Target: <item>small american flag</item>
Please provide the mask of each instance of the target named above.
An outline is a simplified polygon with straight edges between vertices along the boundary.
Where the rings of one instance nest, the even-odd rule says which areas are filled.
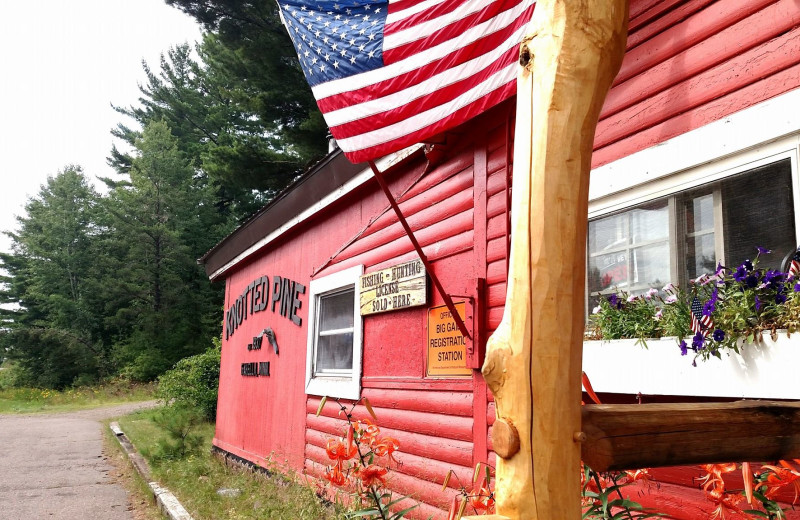
[[[303,70],[328,125],[339,146],[352,162],[360,162],[384,155],[422,141],[466,121],[513,95],[516,88],[518,48],[534,9],[534,0],[278,0],[282,19],[294,43]]]
[[[691,313],[691,329],[694,334],[702,333],[703,337],[706,338],[713,327],[713,321],[711,317],[703,315],[703,306],[697,296],[694,296],[690,305]]]
[[[797,277],[800,272],[800,248],[794,252],[794,253],[791,259],[788,270],[787,275],[788,278],[793,278]]]

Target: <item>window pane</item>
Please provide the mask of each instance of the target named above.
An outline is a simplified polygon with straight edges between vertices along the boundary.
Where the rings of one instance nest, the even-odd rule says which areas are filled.
[[[614,215],[589,222],[589,252],[596,252],[628,245],[628,234],[627,227],[628,217],[627,213]]]
[[[631,232],[633,244],[638,244],[655,240],[667,240],[669,236],[669,217],[666,200],[662,200],[640,208],[635,209],[631,211]]]
[[[695,197],[688,201],[686,205],[686,225],[687,233],[697,233],[705,231],[713,231],[714,227],[713,202],[713,195],[711,193],[704,195]]]
[[[687,237],[686,242],[686,263],[687,275],[689,279],[694,279],[703,274],[713,273],[716,269],[716,262],[714,234],[703,234],[693,237]]]
[[[317,347],[316,368],[315,372],[318,373],[330,370],[351,370],[353,365],[353,332],[318,336]],[[352,315],[352,305],[351,307],[351,317]]]
[[[669,232],[669,218],[668,203],[666,199],[649,203],[623,212],[589,222],[589,265],[588,282],[590,295],[602,291],[621,289],[634,293],[646,291],[650,283],[659,283],[663,279],[668,279],[670,270],[670,257],[662,252],[668,250]],[[649,244],[649,247],[632,248],[632,244]],[[657,249],[658,253],[650,253],[652,247]]]
[[[344,292],[328,295],[321,296],[319,299],[320,317],[319,324],[319,331],[325,331],[352,328],[354,317],[354,290],[349,290]]]
[[[592,293],[616,287],[621,288],[627,287],[628,277],[628,256],[627,251],[620,251],[622,252],[612,253],[591,257],[589,261],[589,288]]]
[[[660,243],[635,249],[633,251],[633,278],[632,283],[640,289],[634,293],[643,292],[652,287],[661,287],[670,281],[670,260],[669,243],[665,241]]]
[[[722,183],[723,229],[725,245],[725,260],[728,267],[735,267],[745,260],[754,258],[757,246],[765,247],[774,253],[760,257],[760,267],[778,269],[784,256],[797,247],[795,233],[790,161],[786,159],[736,176]]]

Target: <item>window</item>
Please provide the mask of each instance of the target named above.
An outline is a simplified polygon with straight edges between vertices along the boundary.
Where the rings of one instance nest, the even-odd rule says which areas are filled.
[[[359,276],[363,273],[363,266],[356,266],[310,282],[309,323],[306,378],[306,393],[352,399],[358,399],[360,391],[362,335],[362,325],[356,290]]]
[[[785,159],[685,191],[591,220],[588,233],[588,309],[593,308],[601,294],[622,290],[632,294],[640,294],[652,287],[661,288],[668,282],[679,283],[683,288],[692,279],[715,270],[718,262],[730,267],[755,256],[757,245],[773,250],[773,254],[762,257],[759,266],[780,270],[782,258],[797,247],[791,176],[791,161]]]

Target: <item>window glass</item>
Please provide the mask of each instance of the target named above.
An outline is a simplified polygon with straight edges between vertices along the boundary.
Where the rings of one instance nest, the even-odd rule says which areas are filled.
[[[754,258],[757,245],[772,250],[772,254],[759,257],[759,267],[778,269],[784,256],[797,247],[795,233],[790,161],[786,159],[733,177],[722,183],[722,205],[725,246],[725,263],[730,267],[739,265],[746,259]]]
[[[354,291],[353,289],[333,294],[320,296],[318,300],[319,320],[316,343],[315,374],[333,371],[347,371],[352,370],[353,360],[353,325]]]
[[[686,195],[683,207],[684,216],[683,220],[685,227],[684,253],[685,273],[684,279],[676,282],[684,283],[684,280],[694,279],[702,274],[712,272],[716,270],[717,256],[715,249],[714,204],[713,192],[706,191],[706,193],[691,193]]]
[[[795,229],[790,160],[786,159],[766,166],[756,168],[692,190],[683,192],[590,221],[588,229],[588,309],[594,308],[601,294],[622,290],[633,295],[640,294],[652,287],[660,288],[670,281],[686,287],[688,281],[706,273],[714,273],[719,260],[729,267],[736,267],[746,259],[754,259],[757,245],[774,251],[760,258],[759,267],[778,269],[784,256],[797,247]]]
[[[622,290],[635,294],[643,292],[653,285],[669,279],[670,268],[669,245],[669,217],[667,201],[661,200],[613,215],[594,220],[589,223],[589,286],[590,296],[595,302],[598,293]]]

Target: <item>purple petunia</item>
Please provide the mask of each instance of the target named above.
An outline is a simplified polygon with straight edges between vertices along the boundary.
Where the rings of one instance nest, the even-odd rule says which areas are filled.
[[[687,355],[688,351],[688,347],[686,341],[682,340],[680,341],[679,347],[681,351],[681,355],[683,356]]]
[[[786,294],[782,292],[778,292],[775,296],[775,302],[778,304],[782,304],[786,302],[787,298]]]
[[[758,285],[759,281],[758,275],[756,274],[750,274],[745,280],[745,284],[750,288],[754,288]]]
[[[723,341],[725,337],[725,333],[724,331],[720,329],[716,329],[713,334],[713,337],[714,341],[719,342]]]
[[[608,297],[608,301],[611,306],[615,308],[620,309],[621,307],[621,302],[616,294],[612,294]]]
[[[754,267],[752,263],[749,259],[748,259],[743,262],[742,267],[743,265],[748,272],[753,270]]]
[[[800,292],[800,283],[798,283],[794,285],[794,292]]]
[[[693,350],[698,351],[703,350],[704,346],[704,342],[705,338],[701,332],[697,332],[694,336],[692,340],[692,346]]]
[[[757,311],[761,310],[762,304],[762,303],[758,296],[756,294],[755,299],[755,307]]]
[[[747,276],[747,272],[746,268],[742,265],[736,269],[736,270],[733,275],[734,280],[738,282],[743,282]]]
[[[763,247],[759,246],[757,246],[758,254],[770,254],[772,251]]]

